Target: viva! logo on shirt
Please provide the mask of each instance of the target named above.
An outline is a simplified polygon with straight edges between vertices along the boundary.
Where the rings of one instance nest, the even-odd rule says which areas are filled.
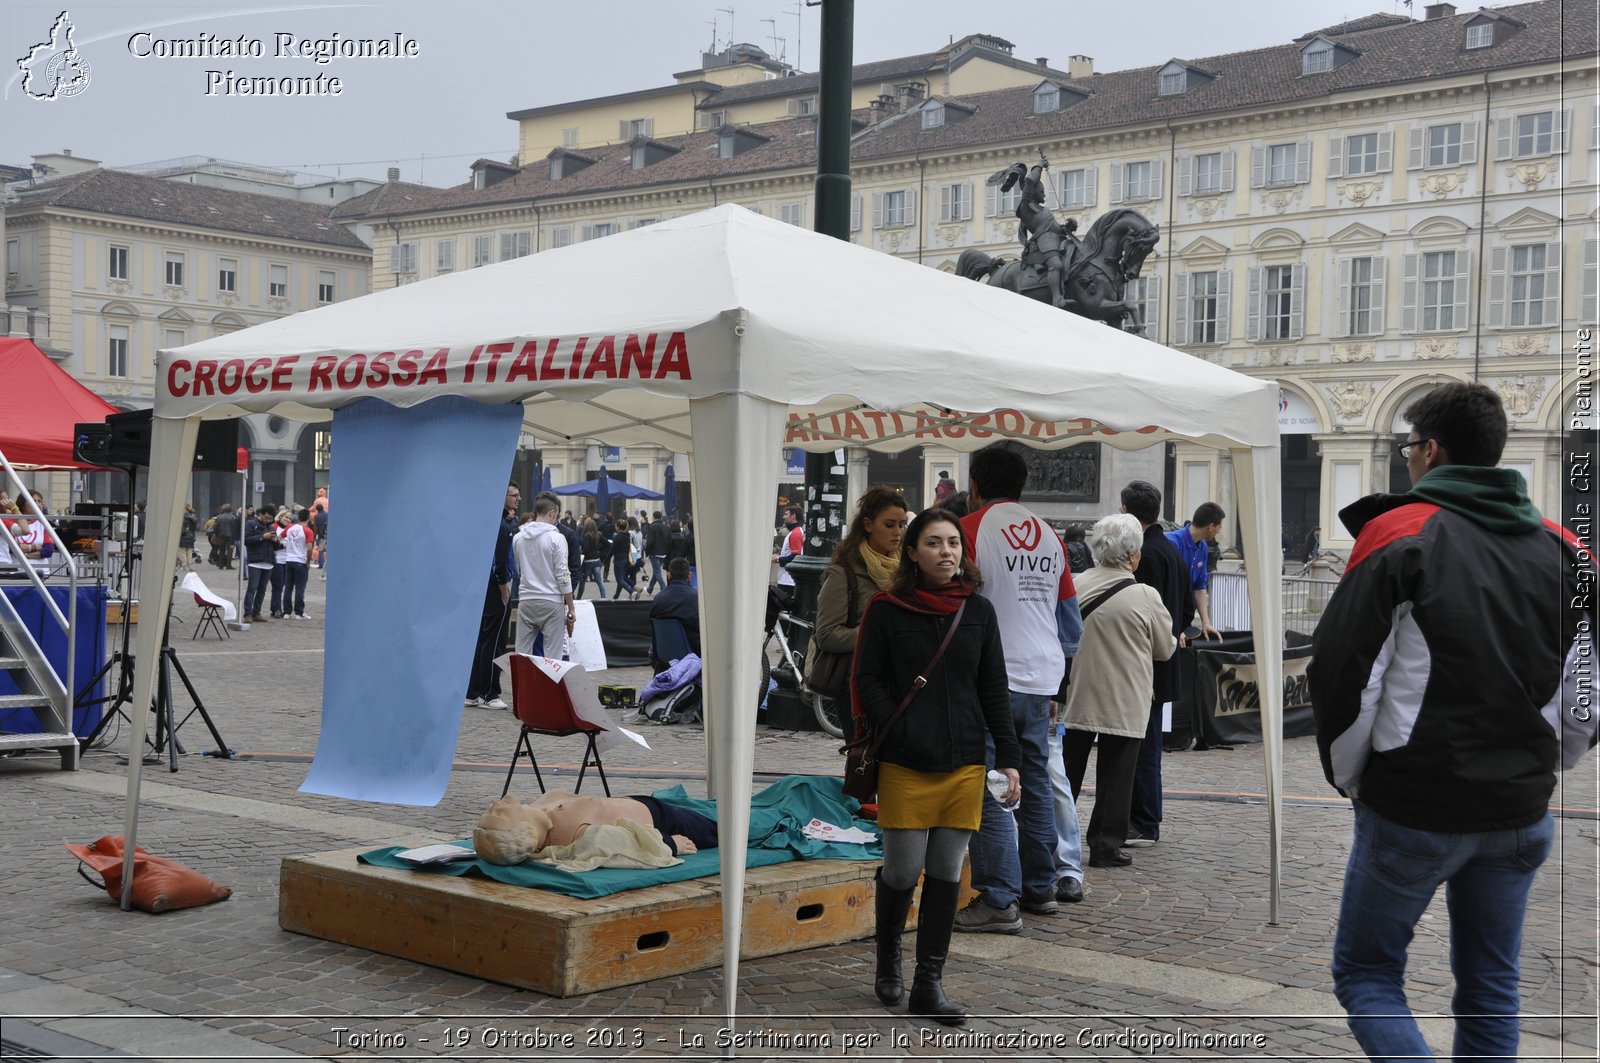
[[[1031,518],[1021,523],[1004,526],[1001,530],[1003,536],[1012,549],[1029,553],[1037,547],[1042,537],[1042,530],[1038,518]]]

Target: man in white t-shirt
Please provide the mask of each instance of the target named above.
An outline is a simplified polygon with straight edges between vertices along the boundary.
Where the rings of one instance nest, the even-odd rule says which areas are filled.
[[[1059,902],[1082,899],[1081,868],[1075,865],[1081,848],[1075,808],[1069,800],[1060,806],[1072,821],[1058,825],[1049,764],[1049,738],[1053,702],[1063,700],[1071,658],[1076,654],[1083,624],[1063,542],[1047,523],[1018,502],[1029,472],[1020,453],[1002,444],[977,452],[970,465],[969,513],[961,522],[966,553],[976,561],[984,579],[980,592],[993,604],[1005,651],[1013,719],[1023,755],[1020,771],[1023,796],[1014,817],[985,792],[981,829],[970,839],[971,881],[979,895],[957,915],[955,929],[964,932],[1018,933],[1023,925],[1019,907],[1036,914],[1054,915]],[[1073,855],[1058,880],[1056,865],[1058,842]],[[992,769],[994,752],[992,738],[988,750]]]

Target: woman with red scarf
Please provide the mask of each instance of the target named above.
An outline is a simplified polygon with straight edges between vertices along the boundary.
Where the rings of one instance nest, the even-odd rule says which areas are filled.
[[[898,571],[889,590],[875,594],[862,617],[854,659],[853,706],[859,728],[863,719],[885,737],[879,749],[878,822],[883,834],[884,858],[876,887],[876,994],[884,1004],[897,1004],[903,995],[900,942],[917,880],[924,872],[909,1011],[950,1026],[965,1023],[965,1013],[945,997],[941,982],[960,892],[959,878],[970,835],[981,825],[987,742],[992,739],[996,766],[1007,780],[1006,803],[1018,799],[1020,753],[1011,716],[1005,660],[993,606],[976,592],[981,576],[964,551],[958,518],[937,507],[920,513],[905,531]],[[960,623],[939,661],[929,668],[953,621]],[[919,679],[925,680],[897,721],[888,723]]]

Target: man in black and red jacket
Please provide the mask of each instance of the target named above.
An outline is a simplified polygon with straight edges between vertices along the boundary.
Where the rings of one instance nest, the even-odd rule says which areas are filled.
[[[1373,1058],[1432,1057],[1407,1008],[1404,991],[1406,951],[1414,929],[1441,883],[1447,888],[1456,1020],[1455,1057],[1513,1058],[1518,1048],[1518,953],[1528,893],[1555,835],[1549,807],[1558,769],[1571,768],[1596,739],[1592,674],[1592,557],[1570,532],[1539,516],[1517,471],[1497,468],[1508,434],[1499,395],[1483,385],[1455,383],[1436,388],[1403,412],[1413,430],[1400,446],[1414,487],[1408,494],[1368,496],[1340,513],[1356,540],[1346,572],[1317,629],[1309,675],[1324,774],[1354,805],[1355,827],[1333,951],[1334,987],[1358,1043]]]

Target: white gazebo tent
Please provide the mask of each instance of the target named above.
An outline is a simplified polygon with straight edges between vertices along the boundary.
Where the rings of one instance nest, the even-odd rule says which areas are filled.
[[[183,483],[200,420],[267,411],[302,420],[327,420],[335,408],[368,397],[406,408],[445,394],[525,406],[525,428],[542,439],[603,438],[610,444],[657,443],[692,453],[697,544],[700,572],[710,772],[718,799],[724,897],[743,894],[755,716],[738,694],[755,688],[780,446],[906,448],[925,442],[971,451],[1006,437],[1048,450],[1092,440],[1129,450],[1181,438],[1232,452],[1258,652],[1266,765],[1272,919],[1276,919],[1281,836],[1281,652],[1277,387],[1038,303],[725,205],[625,234],[369,295],[159,354],[141,602],[150,621],[140,625],[136,660],[156,661],[182,515]],[[724,906],[724,1004],[735,1015],[742,912],[738,904]],[[136,672],[131,749],[143,743],[156,670]],[[125,828],[130,854],[135,840],[141,761],[131,757]],[[373,370],[387,352],[415,352],[427,370],[403,375]]]

